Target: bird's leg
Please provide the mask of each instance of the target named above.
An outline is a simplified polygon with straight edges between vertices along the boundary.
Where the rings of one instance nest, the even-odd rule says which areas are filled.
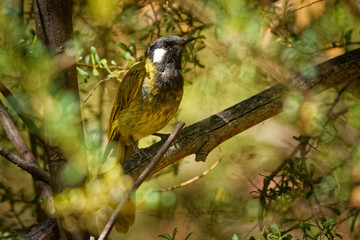
[[[160,139],[165,141],[168,137],[169,135],[170,134],[157,133],[155,133],[153,134],[152,135],[162,138]]]
[[[148,154],[144,151],[142,149],[138,148],[135,142],[132,137],[131,135],[130,137],[129,137],[132,144],[132,146],[135,152],[142,158],[144,157],[149,159],[150,158]]]

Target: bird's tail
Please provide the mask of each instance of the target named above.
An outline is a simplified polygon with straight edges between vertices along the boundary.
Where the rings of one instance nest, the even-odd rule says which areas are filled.
[[[105,148],[103,156],[103,162],[105,162],[107,158],[112,157],[116,158],[115,159],[114,164],[122,163],[123,162],[127,159],[131,157],[135,152],[133,146],[129,145],[126,145],[116,141],[109,141]],[[138,142],[135,142],[136,146],[138,145]]]
[[[136,211],[135,194],[133,194],[132,199],[129,199],[124,205],[117,218],[115,225],[116,231],[123,233],[127,233],[129,229],[134,223]],[[113,141],[108,143],[104,151],[103,160],[105,160],[112,155],[115,157],[114,164],[118,164],[123,162],[135,153],[135,152],[132,146],[126,145],[119,142],[116,142]],[[136,144],[137,146],[137,141]]]

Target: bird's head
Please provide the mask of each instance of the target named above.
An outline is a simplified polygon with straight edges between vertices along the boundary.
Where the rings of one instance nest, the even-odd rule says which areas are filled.
[[[181,65],[182,53],[186,43],[196,39],[196,37],[183,38],[176,36],[164,36],[156,40],[148,47],[145,55],[147,59],[149,59],[156,67],[158,71],[165,71],[166,68],[174,68],[177,70],[181,70]]]

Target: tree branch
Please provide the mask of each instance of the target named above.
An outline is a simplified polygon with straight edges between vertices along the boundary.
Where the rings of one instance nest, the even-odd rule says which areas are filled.
[[[44,181],[48,184],[50,184],[50,174],[41,169],[40,167],[34,164],[25,162],[25,161],[16,155],[6,150],[4,147],[0,146],[0,155],[16,165],[17,166],[31,174],[33,178],[38,179]]]
[[[217,146],[228,139],[263,121],[276,115],[282,111],[282,99],[284,95],[289,88],[304,91],[311,90],[317,93],[340,84],[360,79],[360,48],[335,58],[329,60],[316,66],[308,71],[291,77],[288,82],[288,86],[278,84],[248,99],[203,120],[183,129],[180,133],[178,137],[161,160],[157,167],[152,174],[189,155],[196,154],[196,161],[204,161],[209,153]],[[134,155],[122,163],[126,173],[134,177],[138,176],[143,170],[149,161],[142,159],[136,155]],[[162,140],[143,150],[150,156],[153,156],[163,144],[165,140]]]
[[[34,156],[24,140],[20,134],[18,130],[8,114],[2,102],[0,100],[0,123],[2,124],[5,131],[8,137],[14,146],[21,157],[24,161],[24,164],[30,165],[34,167],[40,168],[40,167]],[[52,214],[55,210],[54,205],[52,197],[52,192],[50,188],[49,184],[47,184],[41,180],[35,178],[35,186],[40,192],[40,198],[44,201],[46,210]]]
[[[32,231],[25,236],[22,240],[32,240],[36,239],[39,240],[43,240],[60,239],[59,234],[58,228],[56,223],[56,219],[52,218],[48,218],[42,222],[35,227]]]
[[[149,175],[156,167],[158,163],[170,146],[175,139],[182,128],[184,127],[185,123],[183,122],[178,122],[175,127],[173,131],[159,150],[154,157],[150,158],[149,163],[144,170],[138,177],[134,182],[131,188],[125,195],[116,208],[105,226],[98,239],[99,240],[105,240],[110,233],[115,223],[116,219],[127,200],[130,198],[131,193],[135,191],[146,179]]]

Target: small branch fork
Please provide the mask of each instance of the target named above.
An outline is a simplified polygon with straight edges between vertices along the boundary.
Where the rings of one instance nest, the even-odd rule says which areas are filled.
[[[5,107],[0,100],[0,121],[9,139],[12,143],[22,158],[17,157],[16,155],[9,152],[2,147],[0,147],[0,154],[4,157],[17,165],[30,173],[36,178],[41,179],[48,183],[50,182],[50,175],[41,169],[37,161],[24,140],[20,134],[12,120],[8,114]]]
[[[259,227],[260,231],[262,231],[264,227],[263,218],[264,220],[263,211],[265,209],[267,193],[268,189],[270,183],[274,178],[284,167],[288,162],[294,158],[296,154],[300,151],[300,152],[303,157],[305,150],[305,149],[308,143],[306,141],[298,144],[297,146],[283,162],[273,171],[272,171],[270,175],[264,179],[264,181],[261,193],[259,197],[260,205],[258,211],[258,215]]]
[[[47,172],[43,170],[38,166],[32,163],[28,163],[16,155],[12,153],[7,150],[2,146],[0,146],[0,155],[3,156],[3,157],[29,173],[35,178],[43,181],[47,183],[48,184],[50,184],[50,174]]]
[[[163,192],[172,191],[182,187],[184,187],[193,183],[206,176],[207,175],[216,168],[221,161],[222,159],[222,153],[219,146],[219,158],[210,168],[205,171],[200,175],[194,177],[178,185],[176,185],[172,187],[156,190],[159,192]]]
[[[161,158],[162,158],[178,134],[185,124],[184,122],[178,122],[175,127],[173,131],[162,146],[157,153],[150,161],[149,165],[142,172],[138,177],[133,184],[131,188],[125,195],[116,208],[105,226],[98,239],[99,240],[106,240],[111,231],[115,223],[117,217],[123,207],[125,203],[130,197],[131,195],[146,179],[156,167]]]
[[[98,86],[102,83],[106,81],[108,81],[112,78],[108,77],[106,78],[101,80],[95,84],[95,85],[89,94],[86,98],[87,99],[83,100],[83,103],[86,103],[92,95]]]
[[[325,1],[323,0],[317,0],[315,1],[300,7],[289,12],[289,13],[293,13],[302,9],[312,6],[314,4]]]
[[[35,182],[35,186],[40,192],[40,198],[45,202],[45,207],[49,212],[53,213],[55,210],[53,201],[52,196],[52,192],[49,184],[50,180],[50,175],[46,172],[40,168],[39,164],[24,140],[20,134],[14,123],[7,112],[5,107],[0,100],[0,122],[4,129],[9,139],[15,147],[21,158],[17,157],[16,155],[9,152],[2,148],[0,155],[4,156],[8,160],[14,163],[31,174]]]

